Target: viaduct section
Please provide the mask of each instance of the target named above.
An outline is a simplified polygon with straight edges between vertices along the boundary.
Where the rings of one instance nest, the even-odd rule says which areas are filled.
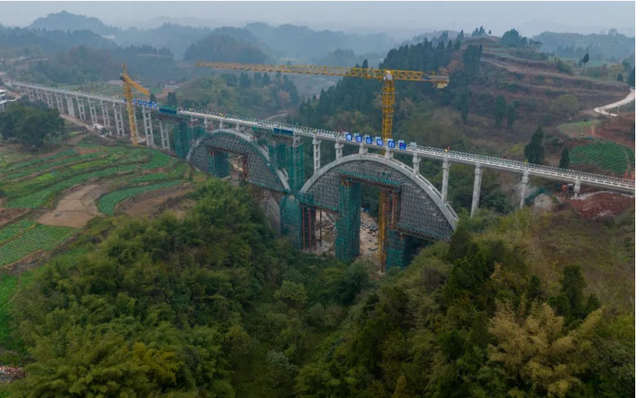
[[[574,184],[574,193],[579,194],[582,184],[635,195],[635,181],[608,176],[454,151],[391,140],[384,142],[381,138],[309,128],[222,114],[182,109],[170,110],[134,99],[137,114],[141,114],[147,146],[174,152],[200,170],[219,177],[229,176],[229,155],[237,158],[240,178],[259,188],[279,204],[280,229],[301,249],[314,250],[322,229],[317,216],[327,212],[336,215],[336,257],[347,261],[360,254],[359,242],[361,189],[363,184],[378,187],[387,200],[389,211],[386,240],[387,266],[405,265],[405,237],[410,236],[433,241],[448,240],[456,227],[457,216],[447,201],[450,164],[458,163],[472,166],[475,170],[471,215],[477,212],[480,198],[483,169],[492,169],[520,175],[519,198],[521,208],[524,204],[528,181],[531,176]],[[120,136],[125,136],[124,100],[9,81],[12,87],[25,93],[31,101],[39,100],[63,113],[96,124],[100,122]],[[443,172],[442,185],[439,191],[419,173],[422,158],[441,161]],[[305,182],[302,137],[310,138],[313,149],[313,176]],[[335,161],[321,165],[321,144],[324,140],[334,143]],[[343,156],[344,145],[356,146],[357,154]],[[403,157],[410,165],[397,160]],[[159,133],[159,140],[154,131],[154,125]]]

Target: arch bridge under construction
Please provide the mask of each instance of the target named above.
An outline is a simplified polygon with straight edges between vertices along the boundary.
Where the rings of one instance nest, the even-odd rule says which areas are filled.
[[[520,175],[519,207],[524,205],[529,178],[534,177],[574,184],[574,194],[579,194],[582,184],[634,195],[635,181],[626,179],[493,157],[440,149],[416,144],[340,132],[335,132],[235,116],[181,109],[166,111],[147,101],[134,101],[136,113],[142,115],[144,138],[147,146],[173,152],[201,171],[220,177],[226,177],[230,174],[229,155],[237,158],[241,179],[263,190],[265,197],[279,204],[279,228],[299,249],[314,250],[322,230],[322,213],[334,215],[336,232],[335,253],[340,260],[351,260],[360,254],[361,192],[363,185],[374,186],[382,192],[386,205],[386,227],[380,231],[384,253],[382,267],[406,265],[407,240],[409,236],[432,241],[449,240],[459,219],[447,200],[450,167],[454,162],[475,167],[471,215],[476,213],[480,199],[483,169],[492,169]],[[17,82],[8,82],[13,89],[25,93],[31,101],[39,100],[62,113],[97,124],[101,122],[109,130],[113,124],[117,136],[125,136],[125,120],[122,115],[126,105],[123,99],[62,90]],[[442,184],[439,190],[420,174],[421,159],[441,161],[443,173]],[[313,175],[307,180],[304,174],[304,153],[303,138],[310,138],[313,151]],[[324,140],[334,143],[335,160],[325,165],[321,165],[321,144]],[[344,145],[357,147],[357,153],[343,156]],[[398,159],[408,160],[409,166]]]

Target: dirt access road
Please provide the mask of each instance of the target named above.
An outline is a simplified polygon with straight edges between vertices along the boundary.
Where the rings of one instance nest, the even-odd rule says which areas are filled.
[[[619,115],[607,112],[606,110],[614,108],[625,105],[635,100],[635,89],[630,87],[630,92],[627,97],[620,101],[607,105],[600,107],[595,108],[594,110],[596,113],[610,117],[615,117]]]

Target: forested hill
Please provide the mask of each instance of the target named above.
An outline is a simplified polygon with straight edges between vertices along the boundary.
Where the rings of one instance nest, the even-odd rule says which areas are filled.
[[[70,31],[72,32],[57,30],[52,31],[40,29],[12,28],[0,27],[0,53],[3,57],[26,56],[37,56],[51,54],[60,51],[65,51],[82,45],[99,49],[108,49],[118,47],[115,43],[96,34],[88,30]]]
[[[99,35],[114,35],[120,30],[117,28],[105,25],[97,18],[74,14],[63,11],[61,12],[48,14],[47,16],[36,19],[29,27],[33,29],[58,30],[65,31],[70,31],[89,30]]]
[[[168,49],[158,49],[148,46],[107,49],[94,49],[89,47],[81,46],[64,52],[60,52],[47,59],[31,63],[26,71],[12,72],[17,78],[44,84],[79,84],[101,82],[117,79],[122,68],[122,63],[125,62],[138,78],[142,78],[147,84],[170,79],[176,79],[184,76],[184,72],[178,69],[172,56]]]
[[[635,38],[623,35],[612,29],[608,34],[592,34],[586,35],[574,33],[565,33],[545,32],[532,38],[542,43],[542,50],[564,57],[582,57],[586,54],[589,53],[592,60],[621,60],[634,54],[635,50]]]
[[[359,54],[370,52],[377,53],[386,52],[396,44],[392,38],[385,34],[357,35],[326,30],[322,31],[316,31],[306,27],[287,24],[275,27],[264,23],[250,23],[243,27],[266,44],[279,56],[308,60],[317,59],[325,56],[329,53],[338,49],[349,49]]]
[[[0,397],[8,389],[12,396],[56,397],[70,395],[138,396],[307,398],[312,397],[358,398],[437,397],[630,397],[634,388],[633,291],[633,251],[634,215],[627,213],[606,223],[579,220],[569,211],[555,213],[552,220],[526,210],[499,218],[484,214],[462,219],[450,243],[441,242],[423,250],[405,270],[392,270],[379,281],[372,280],[373,268],[364,263],[346,264],[293,250],[286,242],[277,241],[248,190],[217,179],[201,186],[191,199],[192,205],[182,219],[168,212],[155,219],[99,218],[58,257],[38,269],[29,283],[20,283],[11,299],[10,335],[0,334],[0,341],[24,367],[26,377],[0,386]],[[566,239],[568,229],[575,245],[558,250],[558,239]]]
[[[195,61],[199,60],[214,61],[232,62],[251,63],[258,64],[267,62],[268,58],[264,53],[257,48],[246,42],[238,40],[226,35],[221,35],[213,34],[198,41],[185,50],[184,61]]]

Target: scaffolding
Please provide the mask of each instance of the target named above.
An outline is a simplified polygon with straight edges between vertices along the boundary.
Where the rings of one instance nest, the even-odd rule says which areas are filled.
[[[279,204],[280,206],[280,228],[283,236],[286,236],[294,247],[298,249],[302,249],[302,216],[301,205],[299,199],[292,195],[281,197]]]
[[[349,261],[356,257],[360,254],[360,222],[361,215],[360,211],[361,207],[361,183],[353,181],[347,178],[343,178],[340,182],[339,189],[339,217],[336,223],[336,258],[343,261]]]
[[[217,151],[212,148],[209,148],[207,160],[207,170],[208,174],[215,176],[219,178],[224,178],[230,175],[230,171],[228,156],[228,153],[222,152]]]
[[[407,261],[406,240],[404,234],[394,229],[388,229],[386,245],[386,259],[385,263],[387,270],[392,267],[406,267]]]

